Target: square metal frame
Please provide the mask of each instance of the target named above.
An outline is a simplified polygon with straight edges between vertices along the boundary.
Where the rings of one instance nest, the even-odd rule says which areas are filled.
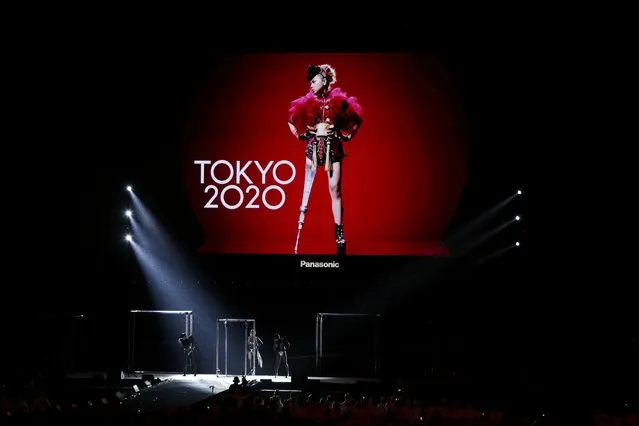
[[[257,337],[256,320],[254,319],[242,319],[222,318],[218,318],[216,324],[216,375],[217,377],[224,376],[224,377],[228,376],[228,323],[244,323],[244,353],[243,357],[244,361],[244,376],[247,376],[247,359],[246,355],[248,352],[248,334],[249,324],[252,324],[252,328],[256,330],[256,335]],[[220,324],[223,324],[224,332],[224,373],[222,374],[219,367],[219,355],[220,333]],[[253,365],[255,365],[256,359],[256,350],[253,353]]]
[[[135,351],[136,325],[136,314],[150,314],[173,315],[184,315],[185,325],[185,334],[190,337],[193,333],[193,310],[129,310],[129,327],[128,350],[128,356],[127,367],[129,371],[134,371]]]
[[[381,367],[379,356],[379,323],[381,316],[380,314],[350,313],[316,313],[316,320],[315,334],[316,342],[316,349],[315,362],[316,374],[321,374],[322,370],[323,346],[323,338],[324,330],[323,328],[324,318],[329,316],[344,317],[349,316],[370,317],[374,322],[374,335],[373,352],[374,360],[373,371],[377,374]]]

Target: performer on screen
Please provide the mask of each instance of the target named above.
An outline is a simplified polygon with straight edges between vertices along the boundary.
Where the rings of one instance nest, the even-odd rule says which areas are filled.
[[[248,340],[248,350],[247,355],[249,363],[249,375],[255,375],[256,369],[255,363],[257,363],[260,369],[263,367],[263,361],[259,349],[263,345],[263,341],[256,335],[255,329],[251,329]]]
[[[180,337],[178,341],[181,345],[184,352],[184,371],[183,376],[186,376],[189,372],[190,369],[195,377],[197,374],[196,369],[196,365],[194,360],[195,342],[193,335],[187,337],[185,333],[181,333]]]
[[[278,377],[280,365],[283,361],[284,365],[286,374],[287,379],[290,373],[287,355],[287,351],[290,347],[290,343],[286,336],[280,337],[279,333],[275,333],[273,337],[273,349],[276,354],[275,377]]]
[[[343,160],[345,156],[343,143],[352,140],[362,124],[362,108],[355,97],[350,97],[339,88],[332,88],[337,81],[335,68],[327,64],[322,65],[310,65],[307,70],[307,77],[310,84],[310,90],[308,94],[291,102],[289,113],[289,127],[294,136],[306,143],[305,149],[306,161],[304,191],[302,199],[295,252],[297,252],[300,234],[308,207],[309,198],[318,165],[324,166],[328,177],[328,183],[332,204],[332,213],[335,226],[334,234],[338,255],[346,255],[346,241],[343,220],[344,211],[343,196],[341,189]]]

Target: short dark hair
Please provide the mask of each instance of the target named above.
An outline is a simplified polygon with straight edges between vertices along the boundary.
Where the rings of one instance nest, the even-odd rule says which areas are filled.
[[[307,69],[307,75],[308,81],[311,81],[316,75],[320,74],[322,70],[320,66],[316,65],[309,65]]]

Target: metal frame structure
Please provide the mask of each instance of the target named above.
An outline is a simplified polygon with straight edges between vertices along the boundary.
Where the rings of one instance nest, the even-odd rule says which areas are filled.
[[[321,373],[322,367],[323,349],[323,328],[324,318],[330,316],[339,316],[343,317],[350,316],[371,317],[375,321],[374,326],[374,343],[373,348],[374,354],[374,364],[373,368],[375,373],[378,373],[380,368],[379,352],[378,343],[379,345],[378,330],[378,321],[381,316],[378,314],[350,313],[316,313],[316,326],[315,330],[316,338],[316,347],[315,366],[317,374]]]
[[[247,358],[245,354],[248,353],[248,334],[249,324],[252,324],[252,328],[256,330],[256,335],[257,337],[256,320],[254,319],[238,319],[218,318],[216,324],[216,377],[221,377],[219,375],[228,376],[228,323],[244,323],[244,352],[243,356],[244,362],[244,376],[247,376]],[[219,354],[220,332],[220,323],[222,323],[224,327],[224,372],[222,375],[219,367]],[[253,351],[253,364],[255,367],[256,357],[256,351]]]
[[[129,310],[129,325],[128,352],[128,358],[127,367],[129,371],[134,371],[135,348],[136,326],[136,314],[154,314],[177,315],[184,315],[185,323],[185,332],[187,336],[191,336],[193,333],[193,310]]]

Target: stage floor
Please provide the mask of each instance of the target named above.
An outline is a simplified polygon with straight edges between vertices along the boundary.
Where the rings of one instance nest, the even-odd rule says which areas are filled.
[[[227,390],[233,382],[234,375],[199,374],[196,376],[191,375],[183,376],[183,374],[172,372],[156,372],[147,371],[143,372],[136,372],[125,376],[128,378],[141,378],[143,374],[151,375],[163,381],[168,381],[184,383],[191,383],[198,386],[205,386],[209,390],[209,394],[221,392]],[[347,377],[333,377],[309,376],[308,379],[325,383],[340,384],[353,384],[359,382],[379,382],[379,379],[375,378]],[[265,375],[260,375],[250,376],[246,376],[247,381],[254,381],[261,382],[265,380],[275,383],[290,383],[292,378],[280,376],[277,377]],[[213,385],[214,391],[209,388]],[[239,374],[237,377],[242,378]]]
[[[162,372],[138,372],[139,378],[143,374],[152,374],[157,378],[161,380],[161,384],[142,390],[140,401],[144,408],[160,408],[187,406],[192,405],[215,394],[228,390],[235,376],[227,376],[211,374],[200,374],[196,376]],[[275,384],[278,390],[284,392],[297,390],[284,384],[291,383],[291,378],[257,375],[245,377],[249,382],[256,381],[265,392],[271,389],[264,389],[265,381]],[[315,380],[321,383],[328,383],[337,385],[352,384],[359,382],[378,382],[378,379],[364,378],[326,377],[309,377],[309,380]]]
[[[140,409],[167,409],[190,406],[221,392],[227,391],[233,382],[234,375],[197,374],[197,376],[180,374],[175,372],[167,372],[141,371],[124,375],[126,379],[141,379],[143,375],[152,375],[161,382],[147,388],[143,388],[132,397],[127,400],[127,404],[133,405]],[[285,384],[291,382],[291,378],[258,375],[256,376],[245,376],[249,382],[258,382],[256,387],[264,391],[277,389],[282,392],[299,390]],[[336,377],[320,377],[314,376],[307,379],[327,384],[341,385],[354,384],[358,382],[368,382],[375,383],[380,381],[374,378]],[[96,373],[78,373],[66,375],[71,379],[91,378]],[[273,389],[268,388],[267,382],[273,384]]]

